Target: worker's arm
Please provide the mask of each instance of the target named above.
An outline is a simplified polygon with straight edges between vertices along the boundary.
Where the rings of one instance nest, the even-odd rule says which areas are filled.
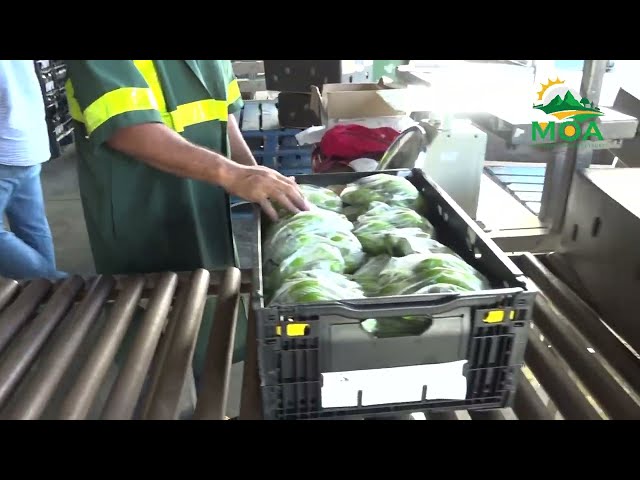
[[[292,212],[308,209],[306,203],[295,182],[271,169],[265,167],[240,165],[219,154],[191,143],[164,125],[157,123],[145,123],[118,129],[109,139],[107,143],[112,148],[142,161],[160,170],[179,176],[191,178],[219,185],[231,194],[260,205],[267,215],[275,219],[279,218],[269,200],[275,201]]]
[[[297,186],[289,179],[271,170],[255,166],[244,166],[232,161],[217,153],[192,144],[165,125],[156,100],[147,82],[132,60],[67,60],[69,79],[67,90],[71,109],[82,114],[88,140],[94,149],[109,147],[127,154],[161,170],[180,176],[197,179],[219,185],[232,194],[261,205],[268,215],[275,215],[270,199],[295,212],[307,206]],[[243,104],[235,81],[233,96],[228,98],[229,110],[237,109]]]
[[[256,161],[250,149],[241,133],[239,126],[235,117],[233,114],[229,114],[228,123],[228,134],[231,151],[231,159],[240,164],[251,166],[257,165]]]

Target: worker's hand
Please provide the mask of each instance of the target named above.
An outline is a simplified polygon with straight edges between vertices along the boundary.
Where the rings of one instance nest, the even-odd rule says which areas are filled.
[[[274,221],[278,219],[278,215],[271,202],[275,202],[294,214],[303,211],[309,210],[309,206],[298,186],[293,179],[284,176],[272,169],[260,166],[247,166],[236,164],[230,166],[222,186],[229,193],[259,205],[268,216]]]

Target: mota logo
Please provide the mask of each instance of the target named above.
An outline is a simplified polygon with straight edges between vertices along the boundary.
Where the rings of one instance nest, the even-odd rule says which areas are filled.
[[[599,108],[586,97],[577,100],[581,95],[565,86],[563,81],[558,78],[554,81],[550,79],[547,84],[542,84],[541,89],[537,94],[537,103],[532,107],[557,120],[543,121],[532,121],[532,142],[544,140],[548,137],[550,141],[555,142],[557,137],[560,141],[574,142],[580,140],[588,140],[592,138],[603,140],[602,136],[595,118],[603,115]]]

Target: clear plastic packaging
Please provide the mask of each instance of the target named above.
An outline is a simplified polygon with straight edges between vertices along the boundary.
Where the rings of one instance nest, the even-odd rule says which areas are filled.
[[[377,296],[380,289],[380,275],[392,258],[388,255],[379,255],[381,256],[371,257],[350,277],[360,285],[367,296]]]
[[[415,228],[420,230],[430,236],[434,233],[434,228],[429,221],[414,210],[404,207],[392,206],[379,202],[373,202],[367,212],[359,216],[355,224],[353,233],[360,241],[365,252],[371,255],[377,255],[388,252],[386,236],[398,229],[411,228]]]
[[[338,273],[343,273],[345,269],[345,261],[339,249],[331,245],[325,244],[317,244],[304,246],[286,258],[276,267],[271,272],[265,280],[265,288],[270,292],[275,290],[296,273],[314,270],[323,270]]]
[[[413,184],[404,178],[386,174],[376,174],[364,177],[353,183],[347,185],[341,194],[342,201],[347,205],[356,206],[366,206],[375,201],[397,206],[403,206],[409,208],[417,208],[419,204],[418,200],[419,196],[419,192]]]
[[[276,245],[286,242],[290,238],[294,238],[302,234],[310,234],[329,235],[335,232],[351,232],[354,228],[352,223],[343,215],[327,210],[321,209],[316,207],[311,210],[299,213],[275,223],[268,227],[266,236],[262,246],[266,249],[269,249]]]
[[[283,305],[290,304],[306,303],[337,300],[348,298],[363,298],[364,295],[360,286],[355,282],[342,275],[330,271],[322,270],[311,270],[294,274],[287,279],[275,293],[270,303]]]
[[[350,231],[344,232],[330,232],[326,234],[320,233],[303,233],[296,236],[285,236],[284,240],[279,242],[271,242],[265,245],[264,254],[265,262],[279,265],[288,257],[304,247],[322,244],[326,244],[331,245],[339,249],[345,261],[345,272],[350,273],[356,270],[364,261],[365,255],[359,240]]]
[[[419,292],[425,293],[436,293],[424,289],[432,285],[441,284],[454,285],[456,291],[476,291],[486,289],[490,287],[487,279],[458,256],[445,253],[430,253],[428,254],[413,254],[403,257],[395,257],[383,256],[375,257],[365,264],[353,275],[353,279],[362,285],[367,296],[386,296],[415,294]]]
[[[446,253],[455,254],[450,248],[442,244],[433,238],[430,234],[419,228],[400,228],[387,233],[385,239],[386,250],[388,254],[398,257],[401,257],[413,254]]]

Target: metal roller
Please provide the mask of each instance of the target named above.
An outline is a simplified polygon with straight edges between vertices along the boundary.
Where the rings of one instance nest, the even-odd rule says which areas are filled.
[[[210,284],[216,292],[220,292],[227,277],[228,268],[227,270],[218,270],[210,271]],[[246,293],[250,292],[252,283],[252,271],[249,269],[241,269],[240,272],[240,289],[241,293]]]
[[[177,296],[173,308],[171,312],[163,335],[162,335],[157,348],[157,353],[152,364],[149,375],[148,386],[141,403],[140,416],[143,419],[147,419],[150,412],[151,406],[160,378],[167,355],[175,330],[176,325],[178,322],[188,294],[189,288],[189,284],[179,284],[177,288]]]
[[[591,344],[611,365],[620,375],[636,392],[640,393],[640,361],[605,325],[594,311],[590,308],[560,280],[532,255],[527,253],[522,256],[521,268],[545,293],[554,304],[562,311],[567,314],[567,318],[585,337]]]
[[[51,297],[42,311],[25,329],[18,334],[8,347],[0,365],[0,407],[2,407],[13,390],[27,371],[51,333],[71,307],[78,293],[84,285],[84,281],[77,275],[64,280]]]
[[[162,275],[150,300],[139,331],[108,399],[103,415],[103,419],[130,419],[133,414],[141,392],[161,334],[165,324],[177,284],[177,274],[168,271]]]
[[[30,282],[22,291],[16,299],[7,307],[3,311],[0,315],[0,353],[5,348],[13,336],[29,318],[49,292],[52,286],[51,281],[44,279],[37,279]]]
[[[236,327],[240,301],[241,274],[238,268],[229,268],[226,272],[218,295],[213,325],[210,333],[203,375],[204,382],[200,390],[194,415],[194,419],[224,420],[225,415],[233,353]]]
[[[88,413],[120,346],[130,324],[142,294],[145,279],[139,275],[128,279],[123,283],[122,290],[115,303],[105,327],[91,354],[87,360],[72,388],[66,396],[60,409],[59,419],[85,419]]]
[[[225,270],[209,270],[210,276],[208,290],[208,295],[217,295],[225,274]],[[251,289],[253,275],[251,269],[241,269],[241,293],[250,293]],[[145,275],[146,283],[142,298],[146,298],[154,289],[161,274],[159,273],[150,273]],[[189,282],[193,272],[182,271],[180,272],[175,272],[178,276],[178,281],[179,285]],[[120,290],[129,277],[126,275],[113,275],[117,283],[116,290]]]
[[[540,293],[536,299],[533,315],[535,323],[554,346],[571,367],[610,418],[615,419],[640,419],[640,407],[609,373],[593,354],[588,351],[588,346],[581,335],[561,313],[554,310],[549,302]]]
[[[7,412],[2,412],[1,417],[7,419],[38,419],[46,407],[55,390],[100,312],[103,305],[115,283],[114,279],[109,276],[99,276],[94,282],[68,323],[64,323],[64,331],[56,337],[54,342],[47,351],[46,355],[42,360],[43,367],[29,381],[25,389]]]
[[[149,410],[147,418],[152,419],[175,419],[187,372],[191,365],[197,337],[205,305],[209,284],[210,276],[208,270],[200,269],[192,273],[189,289],[177,323],[175,328],[163,367]]]
[[[519,420],[553,420],[552,416],[547,408],[544,404],[532,385],[526,378],[520,369],[517,374],[517,390],[515,396],[513,407],[514,412]]]
[[[0,277],[0,312],[11,300],[15,294],[19,289],[19,283],[14,280]]]
[[[525,353],[525,361],[565,419],[570,420],[602,420],[601,416],[597,412],[567,373],[565,369],[560,362],[539,339],[531,328]]]

